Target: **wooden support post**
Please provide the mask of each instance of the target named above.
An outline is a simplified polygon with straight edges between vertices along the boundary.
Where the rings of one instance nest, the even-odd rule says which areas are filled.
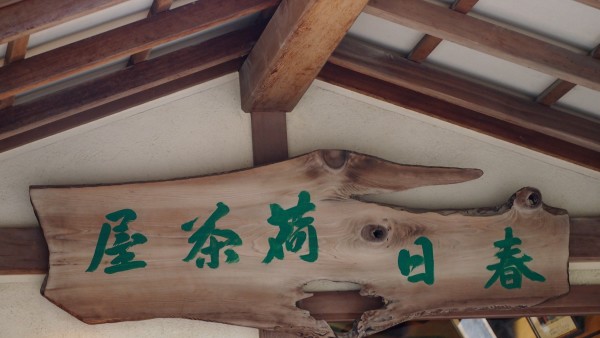
[[[284,160],[288,158],[287,130],[286,125],[286,117],[285,113],[275,112],[252,112],[251,115],[252,140],[254,165],[260,165],[272,163]]]

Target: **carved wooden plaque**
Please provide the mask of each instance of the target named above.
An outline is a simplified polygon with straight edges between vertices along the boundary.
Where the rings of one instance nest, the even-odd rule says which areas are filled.
[[[567,272],[569,225],[567,212],[545,206],[538,191],[530,187],[518,191],[505,205],[495,208],[461,211],[411,211],[397,207],[359,201],[362,195],[404,190],[421,186],[457,183],[477,178],[483,173],[475,169],[439,168],[400,165],[365,155],[343,151],[317,151],[281,163],[218,175],[166,181],[98,186],[64,187],[31,187],[31,198],[50,250],[50,270],[41,294],[85,323],[99,323],[167,317],[181,317],[297,333],[307,336],[334,337],[326,322],[314,320],[307,311],[296,308],[296,302],[311,295],[303,292],[303,285],[316,280],[345,281],[362,284],[362,294],[384,297],[385,308],[364,313],[348,336],[364,336],[426,313],[460,309],[530,306],[568,292]]]

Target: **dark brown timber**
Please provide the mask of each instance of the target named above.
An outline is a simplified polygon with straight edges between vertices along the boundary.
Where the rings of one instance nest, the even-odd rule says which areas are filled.
[[[14,62],[19,61],[25,58],[26,53],[29,39],[29,35],[23,35],[14,40],[9,42],[7,45],[6,53],[4,57],[4,66]],[[10,106],[15,103],[13,102],[15,101],[14,97],[7,97],[7,98],[0,100],[0,109]]]
[[[279,112],[251,112],[251,124],[254,165],[260,165],[272,163],[284,160],[288,158],[287,128],[286,125],[286,114]]]
[[[424,61],[442,41],[442,39],[426,34],[425,34],[419,42],[408,55],[407,58],[411,60],[419,63]],[[460,13],[465,14],[469,12],[478,1],[479,0],[455,0],[450,8]]]
[[[469,16],[436,5],[422,0],[407,0],[403,1],[389,0],[372,0],[366,8],[365,12],[443,39],[534,69],[564,80],[596,90],[600,90],[600,63],[586,56],[509,29]]]
[[[577,164],[600,172],[600,153],[556,138],[496,119],[480,113],[424,94],[404,87],[353,71],[347,68],[328,63],[319,74],[320,79],[333,84],[430,116],[473,130],[486,134],[505,141]]]
[[[172,4],[173,0],[154,0],[147,17],[150,17],[157,14],[168,10]],[[129,60],[129,65],[141,62],[147,60],[150,54],[151,48],[146,50],[142,51],[132,55]]]
[[[575,0],[581,3],[595,8],[600,10],[600,0]]]
[[[247,55],[262,30],[262,25],[241,31],[231,33],[198,45],[179,50],[171,53],[85,83],[75,87],[66,89],[30,102],[8,108],[0,112],[0,151],[9,149],[21,143],[33,141],[39,134],[34,132],[33,139],[30,132],[72,117],[79,114],[114,101],[127,98],[127,96],[137,94],[152,88],[230,61],[238,59]]]
[[[536,102],[549,106],[555,103],[559,100],[571,90],[576,86],[575,84],[564,80],[558,79],[551,85],[547,88],[537,97]],[[598,53],[600,46],[598,46],[590,52],[590,56],[597,59],[600,59],[600,53]]]
[[[329,62],[393,84],[414,90],[435,98],[473,110],[485,115],[571,143],[596,151],[600,151],[600,120],[582,118],[574,115],[549,108],[531,101],[439,70],[427,65],[411,62],[394,52],[357,39],[346,37],[330,57]]]
[[[63,0],[59,1],[37,0],[27,0],[25,1],[9,1],[5,4],[0,5],[0,44],[14,40],[21,36],[30,34],[62,23],[103,9],[125,1],[123,0]]]
[[[207,0],[192,3],[94,36],[26,59],[21,62],[0,68],[0,99],[10,96],[91,68],[119,58],[125,57],[184,36],[216,26],[237,18],[258,12],[277,5],[279,0]]]

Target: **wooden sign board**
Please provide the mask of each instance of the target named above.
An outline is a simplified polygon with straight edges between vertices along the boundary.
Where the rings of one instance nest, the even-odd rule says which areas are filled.
[[[314,320],[307,311],[296,308],[296,302],[311,295],[303,291],[303,286],[314,280],[344,281],[362,284],[361,294],[383,297],[385,308],[366,312],[348,336],[364,336],[421,315],[457,309],[518,307],[534,305],[567,292],[569,288],[567,272],[569,225],[566,212],[543,205],[540,192],[530,187],[520,190],[502,207],[478,210],[431,212],[406,210],[396,207],[359,201],[360,196],[432,185],[457,183],[477,178],[483,173],[475,169],[439,168],[400,165],[365,155],[343,151],[317,151],[281,163],[218,175],[157,182],[75,187],[31,187],[31,198],[50,250],[50,270],[41,293],[51,301],[86,323],[100,323],[170,317],[196,319],[297,333],[307,336],[334,337],[326,322]]]

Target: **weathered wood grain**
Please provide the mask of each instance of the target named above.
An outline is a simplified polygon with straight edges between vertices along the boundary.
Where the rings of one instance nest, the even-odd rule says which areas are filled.
[[[123,2],[125,0],[88,0],[84,1],[76,0],[64,0],[58,1],[38,0],[16,1],[7,0],[0,3],[0,44],[13,40],[23,35],[28,35],[37,31],[51,27]]]
[[[245,112],[290,112],[306,91],[331,53],[363,9],[368,0],[284,0],[278,7],[262,35],[240,70],[240,81],[242,108]]]
[[[354,38],[347,37],[340,44],[329,59],[331,63],[420,92],[433,97],[474,110],[486,115],[572,143],[600,152],[600,120],[583,118],[575,115],[555,110],[536,103],[451,74],[426,65],[408,61],[400,55],[391,51]]]
[[[481,176],[479,170],[404,166],[363,155],[339,151],[319,151],[279,163],[221,175],[170,181],[90,187],[35,187],[31,189],[32,201],[50,248],[50,272],[42,294],[62,308],[88,323],[176,316],[315,335],[333,336],[330,328],[296,307],[296,302],[309,296],[302,291],[303,285],[314,280],[348,281],[362,285],[362,295],[381,296],[386,302],[386,308],[365,313],[355,327],[354,335],[362,336],[424,314],[458,308],[508,307],[533,305],[568,291],[567,270],[569,225],[566,213],[542,205],[540,193],[532,189],[522,189],[502,208],[456,212],[414,212],[356,200],[361,195],[409,189],[420,186],[463,182]],[[319,259],[311,263],[302,260],[296,255],[286,251],[285,260],[261,263],[268,250],[267,238],[277,236],[277,231],[265,221],[269,218],[269,204],[276,203],[287,209],[297,204],[299,191],[307,191],[317,208],[305,216],[314,217],[314,225],[318,232]],[[87,272],[105,215],[124,208],[134,209],[139,219],[129,224],[132,232],[143,233],[148,239],[148,244],[135,246],[135,254],[147,262],[147,268],[109,275],[101,272],[110,259],[104,257],[100,271]],[[215,210],[217,202],[226,203],[232,211],[219,222],[219,228],[236,230],[244,244],[236,248],[240,263],[222,265],[218,269],[200,268],[181,260],[189,251],[188,234],[179,227],[197,216],[203,221]],[[493,243],[504,238],[506,226],[514,227],[515,236],[523,241],[522,250],[535,259],[527,265],[548,279],[543,283],[524,280],[522,289],[504,289],[498,284],[483,288],[492,275],[485,267],[496,261]],[[435,284],[410,283],[399,272],[397,262],[400,248],[419,254],[420,247],[412,243],[422,235],[434,242]]]
[[[586,56],[509,29],[470,16],[466,16],[459,13],[422,0],[407,0],[403,1],[389,0],[371,0],[366,8],[365,12],[443,39],[528,67],[564,80],[596,90],[600,90],[600,63]]]
[[[273,7],[278,4],[278,0],[208,0],[199,1],[128,24],[114,29],[26,59],[20,62],[0,68],[0,99],[46,84],[109,62],[203,30],[220,25],[235,19]]]
[[[474,110],[465,108],[383,80],[354,71],[348,68],[335,65],[328,62],[319,75],[319,79],[390,103],[470,129],[527,148],[595,170],[600,170],[600,152],[595,151],[537,132],[482,114]]]

